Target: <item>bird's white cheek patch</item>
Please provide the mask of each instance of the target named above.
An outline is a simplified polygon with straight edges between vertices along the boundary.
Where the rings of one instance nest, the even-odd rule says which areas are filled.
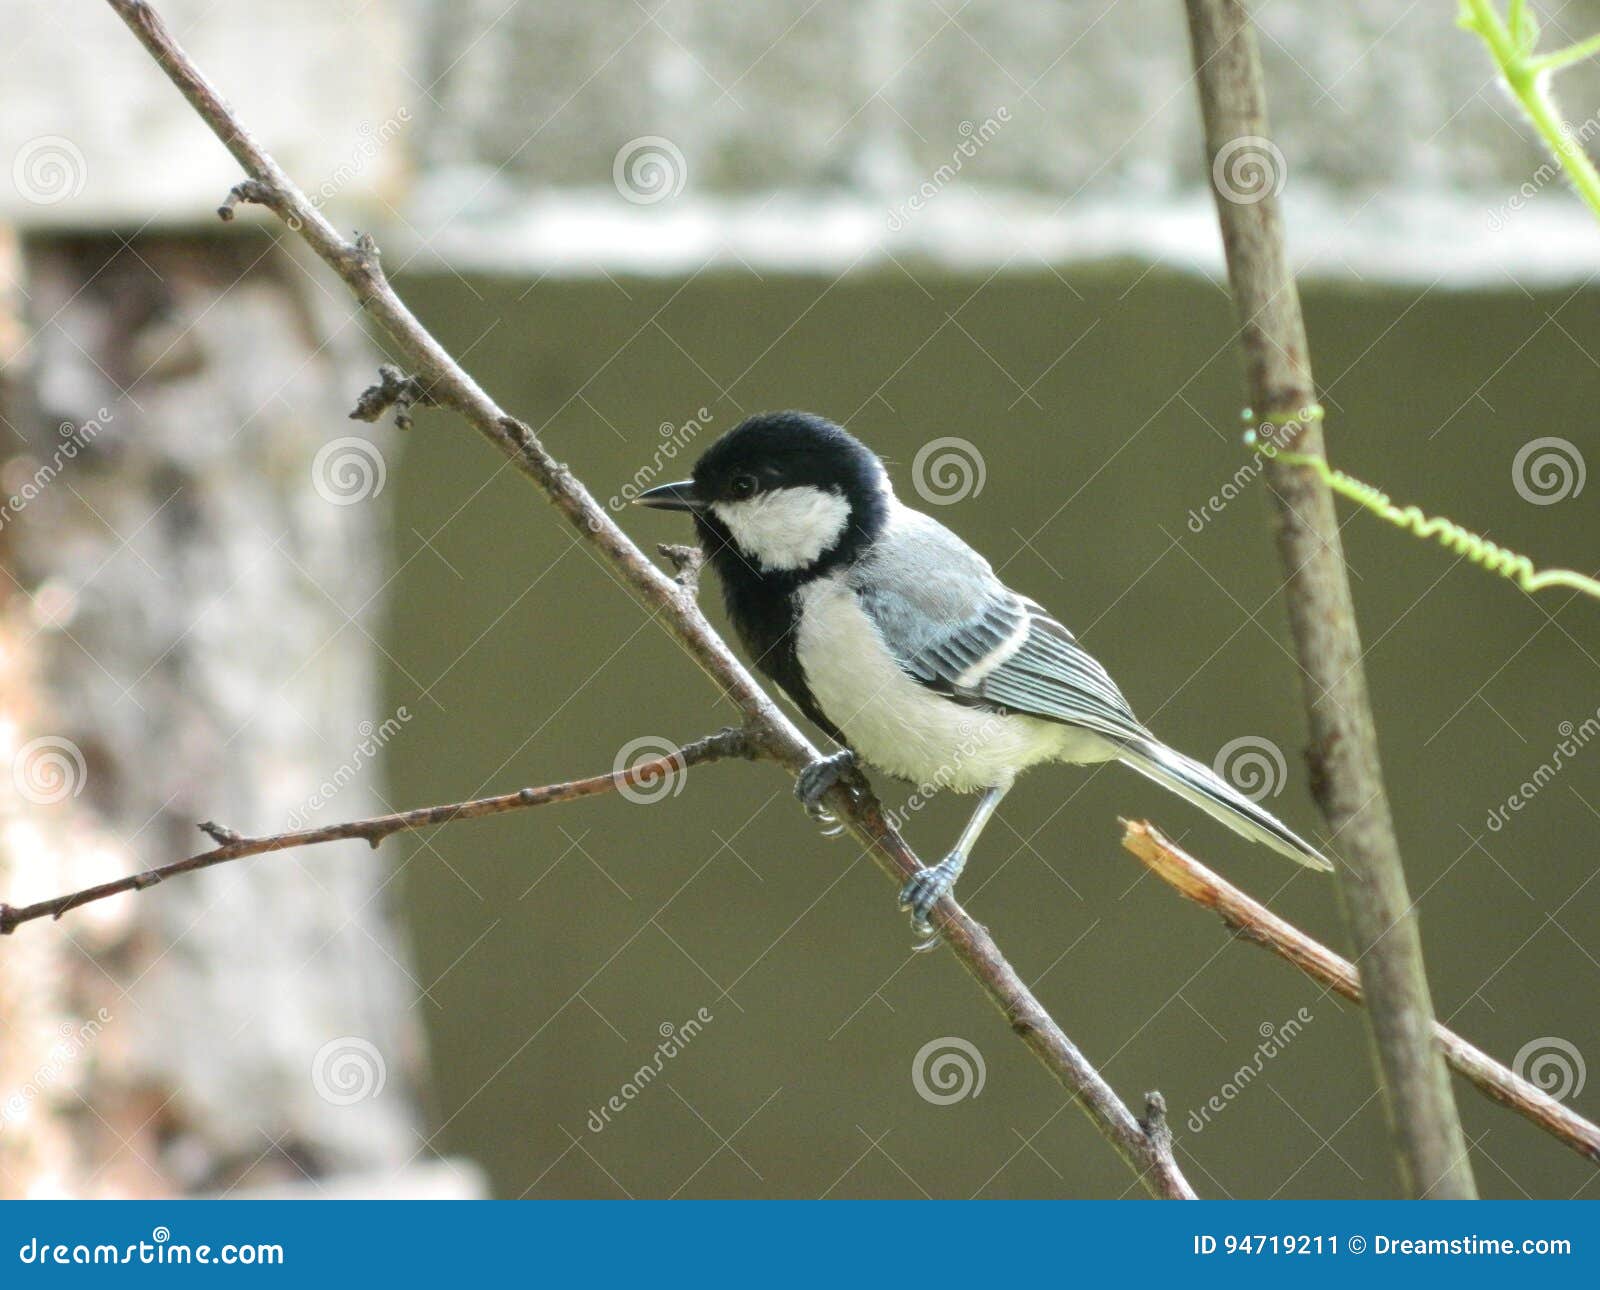
[[[728,529],[738,547],[767,571],[791,571],[809,566],[838,542],[849,520],[850,506],[844,495],[808,486],[780,489],[742,501],[713,503],[711,511]]]

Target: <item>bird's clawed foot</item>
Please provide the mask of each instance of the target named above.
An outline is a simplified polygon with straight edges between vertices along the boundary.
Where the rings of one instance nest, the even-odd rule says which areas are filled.
[[[825,826],[825,831],[830,837],[842,830],[842,826],[834,815],[821,805],[821,798],[855,768],[855,754],[847,749],[814,761],[801,770],[797,777],[795,789],[796,795],[812,818]]]
[[[900,909],[910,911],[913,931],[923,942],[914,948],[921,950],[931,948],[935,943],[936,932],[928,918],[938,901],[952,891],[965,863],[965,856],[959,851],[954,851],[937,864],[921,870],[910,878],[902,888],[899,897]]]

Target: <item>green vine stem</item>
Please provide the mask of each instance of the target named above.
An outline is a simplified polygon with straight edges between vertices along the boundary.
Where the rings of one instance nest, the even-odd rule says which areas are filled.
[[[1539,37],[1539,26],[1523,0],[1511,0],[1505,19],[1490,0],[1462,0],[1458,24],[1479,36],[1498,67],[1504,81],[1582,198],[1600,218],[1600,174],[1562,119],[1549,88],[1554,72],[1600,53],[1600,35],[1544,55],[1534,53]]]
[[[1333,492],[1390,523],[1425,540],[1434,540],[1475,564],[1510,581],[1529,594],[1549,588],[1566,587],[1600,600],[1600,581],[1568,569],[1538,570],[1529,557],[1502,547],[1448,519],[1428,515],[1416,506],[1397,507],[1386,493],[1328,465],[1324,458],[1289,452],[1277,447],[1272,426],[1264,424],[1260,435],[1254,427],[1245,433],[1245,442],[1269,458],[1315,471]],[[1300,411],[1297,421],[1322,418],[1324,409],[1317,405]],[[1245,420],[1253,420],[1253,414],[1246,409]],[[1296,421],[1290,421],[1282,428],[1291,429]]]

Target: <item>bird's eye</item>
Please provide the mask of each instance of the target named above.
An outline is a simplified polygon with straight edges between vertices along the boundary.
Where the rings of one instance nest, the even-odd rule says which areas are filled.
[[[742,474],[733,478],[730,484],[730,491],[735,499],[745,499],[754,495],[758,488],[758,482],[755,476],[747,474]]]

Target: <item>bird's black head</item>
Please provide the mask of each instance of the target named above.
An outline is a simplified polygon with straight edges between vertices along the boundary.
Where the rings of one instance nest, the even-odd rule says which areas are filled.
[[[802,581],[850,560],[878,535],[886,522],[892,494],[886,474],[877,456],[837,424],[810,413],[787,411],[752,416],[719,439],[698,460],[691,480],[650,489],[636,499],[640,504],[692,512],[703,544],[724,578],[756,576],[788,582]]]

